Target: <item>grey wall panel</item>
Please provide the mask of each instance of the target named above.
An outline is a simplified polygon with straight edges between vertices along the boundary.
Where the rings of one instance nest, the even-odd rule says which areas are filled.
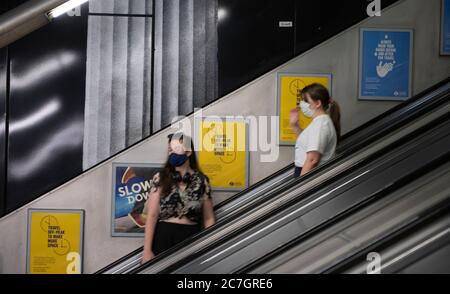
[[[83,159],[83,169],[85,170],[119,152],[145,137],[150,135],[152,67],[152,17],[103,16],[94,15],[89,17],[88,41],[87,52],[85,131]],[[111,10],[129,13],[148,7],[150,2],[134,1],[121,1],[119,7],[117,2]],[[92,2],[104,10],[107,4],[115,4],[112,2],[103,2],[99,5]]]
[[[206,4],[205,13],[205,21],[206,25],[205,29],[206,47],[205,61],[206,67],[206,82],[205,101],[202,103],[196,103],[195,107],[201,107],[210,102],[215,100],[218,96],[218,34],[217,30],[218,20],[218,2],[209,0],[204,4]],[[233,46],[232,44],[229,45]]]
[[[194,0],[194,60],[194,107],[199,108],[218,98],[218,37],[217,24],[218,2],[206,0]]]
[[[152,106],[153,104],[152,118],[153,130],[157,130],[161,129],[162,119],[162,80],[163,62],[162,58],[163,54],[162,44],[163,32],[163,17],[157,17],[163,15],[163,1],[155,1],[155,5],[154,30],[155,46],[153,54],[154,54],[154,74],[153,81],[154,85]]]
[[[180,62],[179,67],[179,112],[182,114],[186,114],[192,112],[193,100],[193,78],[194,74],[193,69],[193,58],[194,50],[192,41],[194,37],[193,25],[194,21],[194,0],[182,0],[180,3],[180,12],[179,17],[180,21],[179,44],[179,58]]]
[[[127,125],[128,115],[128,107],[130,100],[137,99],[141,101],[142,97],[132,96],[133,92],[128,82],[131,74],[129,70],[130,68],[129,64],[130,60],[129,57],[131,53],[129,49],[130,37],[132,32],[129,26],[129,17],[113,17],[113,25],[108,33],[102,36],[105,40],[105,46],[112,48],[111,56],[103,52],[99,52],[108,62],[107,68],[111,69],[112,78],[111,76],[112,84],[105,90],[111,91],[111,95],[101,97],[111,109],[110,117],[104,116],[100,112],[96,115],[102,116],[104,122],[101,128],[110,135],[109,141],[103,141],[99,142],[99,150],[102,150],[101,156],[100,160],[109,156],[125,148],[128,140],[128,133],[130,130]],[[142,89],[142,84],[134,85]],[[122,1],[122,8],[127,1]],[[101,17],[105,19],[111,17]]]
[[[205,57],[207,53],[206,46],[205,47],[206,39],[206,29],[205,14],[206,0],[194,0],[194,64],[193,72],[195,72],[194,79],[194,86],[195,107],[199,107],[204,104],[205,104],[206,100],[205,94],[206,92],[206,82],[207,76],[206,59]]]
[[[128,96],[140,98],[142,99],[129,99],[126,107],[127,119],[126,128],[129,132],[125,145],[130,146],[151,134],[147,131],[146,134],[143,129],[143,125],[150,125],[150,121],[144,119],[149,116],[144,115],[144,111],[150,112],[150,108],[145,105],[149,97],[145,97],[144,94],[151,94],[146,90],[151,82],[151,80],[145,80],[145,77],[150,78],[150,75],[144,74],[151,71],[151,65],[144,62],[150,53],[145,51],[151,51],[151,47],[145,46],[145,41],[148,37],[146,27],[146,18],[129,18],[128,28],[129,30],[128,53],[128,75],[127,82]]]
[[[184,1],[178,0],[156,0],[155,17],[155,47],[154,108],[153,126],[155,131],[170,124],[172,119],[180,115],[185,115],[217,98],[218,79],[217,70],[218,66],[217,51],[217,11],[218,7],[217,0],[188,0]]]
[[[162,48],[162,59],[163,63],[162,80],[162,127],[169,125],[174,117],[178,116],[179,100],[179,48],[179,34],[180,30],[179,26],[180,20],[180,1],[184,0],[175,0],[165,1],[163,0],[163,25]]]
[[[154,132],[169,125],[175,117],[191,113],[195,107],[200,107],[217,98],[217,0],[157,0],[155,4],[154,51],[152,51],[153,21],[151,17],[146,17],[90,16],[89,20],[87,73],[86,102],[86,116],[83,169],[86,169],[128,147],[149,135],[152,127]],[[90,2],[90,11],[97,13],[110,13],[133,14],[143,10],[149,11],[152,6],[152,1],[115,1],[98,0]],[[154,64],[152,77],[152,59]]]
[[[144,45],[144,58],[143,62],[144,66],[144,88],[143,99],[144,97],[143,106],[142,135],[151,134],[152,132],[152,119],[151,115],[152,109],[152,103],[153,77],[153,64],[154,60],[153,51],[153,43],[154,39],[153,24],[154,18],[144,18],[145,25],[144,38],[143,37]]]

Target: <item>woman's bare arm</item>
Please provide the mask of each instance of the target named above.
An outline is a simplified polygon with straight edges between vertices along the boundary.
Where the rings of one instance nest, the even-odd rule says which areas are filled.
[[[152,249],[152,245],[154,237],[155,228],[159,217],[160,203],[160,188],[156,191],[151,193],[149,197],[148,210],[147,218],[145,228],[144,248],[143,257],[143,263],[147,262],[153,258],[154,254]]]
[[[215,224],[215,216],[213,207],[213,203],[211,199],[207,197],[203,204],[203,216],[204,228],[207,228]]]
[[[308,173],[316,167],[317,167],[320,162],[322,156],[319,152],[315,151],[313,151],[307,153],[307,158],[302,169],[301,176],[302,176]]]
[[[297,137],[300,135],[303,130],[300,128],[298,124],[299,120],[299,113],[298,109],[292,109],[290,113],[290,123],[292,128],[295,132]]]

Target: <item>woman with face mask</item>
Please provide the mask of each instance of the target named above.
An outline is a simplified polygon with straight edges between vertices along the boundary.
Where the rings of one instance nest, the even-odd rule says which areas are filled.
[[[297,135],[297,139],[295,149],[295,177],[303,176],[309,172],[320,164],[329,160],[334,156],[336,148],[340,138],[340,110],[338,104],[331,98],[327,89],[323,86],[319,84],[313,84],[306,87],[302,90],[302,100],[300,106],[301,110],[305,116],[312,119],[312,123],[307,128],[303,130],[299,127],[299,109],[292,110],[290,116],[290,123]]]
[[[151,182],[150,193],[147,203],[147,215],[145,227],[143,262],[147,262],[159,254],[197,233],[203,228],[211,227],[215,222],[210,184],[207,177],[201,173],[198,167],[196,158],[191,138],[179,133],[169,137],[169,155],[168,160],[163,170],[154,176]]]

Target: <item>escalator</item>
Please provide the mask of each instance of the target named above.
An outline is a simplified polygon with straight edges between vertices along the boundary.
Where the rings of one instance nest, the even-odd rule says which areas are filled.
[[[222,258],[221,248],[234,248],[238,245],[251,250],[253,254],[244,253],[248,258],[241,259],[247,264],[270,253],[265,251],[253,250],[253,246],[244,246],[244,244],[254,244],[238,241],[243,236],[252,236],[251,231],[263,231],[265,221],[270,220],[271,225],[279,223],[276,213],[284,208],[293,206],[299,199],[302,205],[316,205],[321,202],[313,200],[315,193],[322,192],[333,187],[355,185],[352,176],[359,180],[368,178],[371,174],[362,172],[365,166],[395,147],[406,152],[407,148],[397,142],[407,140],[423,128],[428,128],[450,110],[449,99],[450,87],[449,78],[442,82],[344,136],[335,159],[325,164],[301,179],[292,179],[293,165],[289,166],[261,182],[238,194],[216,208],[217,224],[162,254],[144,266],[139,265],[142,252],[142,247],[97,273],[117,273],[200,272],[238,272],[244,268],[234,266],[228,267],[229,258]],[[293,229],[292,234],[299,235],[298,230]],[[277,237],[270,237],[274,240],[281,240]],[[236,255],[231,254],[230,258]]]
[[[411,133],[416,135],[419,129],[425,132],[439,124],[435,121],[448,111],[449,78],[404,103],[345,135],[338,148],[336,159],[320,167],[302,179],[292,179],[294,165],[288,166],[216,207],[217,224],[162,254],[146,265],[141,266],[142,248],[135,250],[97,273],[126,273],[195,272],[196,263],[206,256],[207,262],[216,261],[208,253],[225,244],[232,244],[250,232],[253,228],[263,229],[259,225],[269,218],[276,221],[272,216],[301,201],[314,201],[313,194],[320,190],[325,194],[336,182],[350,174],[357,174],[365,166],[398,146],[400,140],[412,140]],[[436,247],[425,245],[432,239],[447,235],[439,230],[443,216],[439,214],[431,219],[423,217],[423,222],[415,223],[413,228],[425,230],[421,239],[417,239],[414,232],[408,231],[394,239],[386,238],[378,239],[366,247],[355,249],[339,259],[339,263],[322,268],[316,272],[364,272],[366,252],[373,248],[390,256],[389,265],[383,271],[395,272],[411,270],[435,256],[431,250]],[[259,272],[260,268],[282,255],[297,245],[302,247],[305,236],[297,232],[300,238],[287,239],[273,247],[257,254],[246,261],[248,265],[231,267],[229,272]],[[88,273],[97,269],[99,265],[133,249],[137,246],[135,242],[124,243],[119,255],[116,246],[118,242],[106,234],[99,240],[89,238],[86,246],[92,247],[91,242],[114,245],[102,251],[109,253],[97,258],[88,258]],[[313,33],[320,39],[312,39],[302,29],[300,33],[307,42],[295,50],[296,54],[313,48],[339,31],[347,28],[343,23],[339,23],[332,35]],[[62,207],[74,208],[98,207],[81,200],[68,204],[63,201]],[[403,248],[413,249],[422,246],[426,248],[405,257],[399,256],[398,252]],[[19,237],[5,244],[9,248],[15,248],[24,242]],[[96,232],[106,227],[90,224],[87,227],[89,231]],[[18,227],[23,221],[19,219],[19,214],[15,213],[14,226]],[[102,210],[98,218],[104,219],[109,210]],[[38,201],[31,206],[41,207],[47,202]],[[15,263],[11,257],[4,263],[8,265]],[[431,174],[435,169],[428,170],[425,165],[422,170]],[[415,83],[415,87],[423,89],[423,84]],[[217,266],[218,273],[227,269]],[[294,61],[289,67],[298,68]],[[401,267],[396,260],[402,257]],[[324,30],[321,25],[318,30]],[[0,205],[2,211],[5,205]],[[333,74],[340,71],[333,70]],[[442,250],[446,248],[444,243]],[[100,199],[99,195],[94,197]],[[428,224],[433,221],[437,223]]]
[[[150,266],[141,272],[145,273],[161,272],[168,273],[222,273],[240,273],[245,272],[262,258],[272,255],[274,251],[295,241],[303,242],[335,223],[344,220],[360,210],[389,196],[391,192],[408,183],[413,183],[422,174],[448,161],[450,153],[450,116],[448,110],[445,114],[417,129],[392,144],[388,145],[363,159],[351,170],[332,177],[333,181],[327,184],[309,183],[297,184],[277,196],[277,200],[253,211],[250,215],[257,220],[238,231],[191,258],[163,270]],[[437,197],[437,205],[448,200],[449,195],[444,193],[437,195],[429,195],[431,200]],[[320,255],[314,254],[309,258],[313,264]],[[330,252],[336,252],[344,244],[337,244]]]
[[[450,273],[450,266],[448,262],[450,239],[450,187],[447,182],[450,177],[450,163],[447,151],[447,156],[433,163],[429,166],[417,172],[418,178],[410,179],[408,184],[399,183],[400,187],[392,191],[387,191],[378,201],[319,232],[307,238],[303,236],[248,265],[238,272],[245,273],[271,273],[275,274],[288,273],[316,274],[321,273],[350,273],[354,274],[373,273],[376,269],[370,266],[373,256],[379,256],[379,268],[376,273]],[[428,266],[416,265],[421,263]]]

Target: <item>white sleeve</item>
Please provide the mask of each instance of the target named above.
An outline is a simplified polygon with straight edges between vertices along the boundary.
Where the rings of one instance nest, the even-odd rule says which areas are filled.
[[[327,130],[326,126],[324,122],[320,122],[322,123],[315,124],[312,128],[309,133],[308,139],[307,141],[306,152],[311,152],[315,151],[320,153],[322,155],[324,154],[326,147],[328,139],[327,138]]]

